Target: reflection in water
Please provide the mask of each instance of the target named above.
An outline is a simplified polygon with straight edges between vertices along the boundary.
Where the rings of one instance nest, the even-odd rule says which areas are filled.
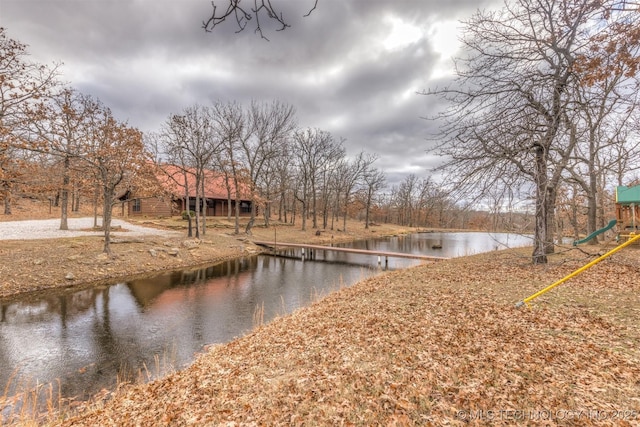
[[[59,292],[34,301],[27,300],[3,304],[0,330],[0,386],[4,387],[15,372],[22,381],[12,380],[8,395],[14,394],[16,387],[24,389],[23,381],[34,383],[60,382],[61,395],[84,399],[104,388],[113,388],[118,378],[133,378],[140,369],[162,376],[164,364],[179,368],[192,360],[205,344],[226,342],[247,332],[253,327],[253,313],[256,307],[264,304],[264,321],[308,303],[314,295],[335,289],[342,284],[349,284],[376,273],[377,269],[363,269],[357,266],[316,263],[265,256],[230,261],[206,268],[172,273],[78,292]],[[157,356],[162,362],[157,366]]]
[[[141,370],[160,375],[172,367],[179,368],[192,361],[195,354],[208,344],[226,342],[247,332],[253,327],[253,313],[257,306],[264,306],[264,322],[309,303],[316,296],[363,279],[380,271],[375,256],[322,251],[308,255],[311,260],[301,261],[300,251],[286,251],[279,257],[259,256],[228,261],[208,268],[174,272],[138,280],[79,291],[52,291],[44,297],[0,304],[0,387],[4,390],[9,381],[8,394],[13,395],[16,386],[23,391],[25,380],[32,385],[53,382],[63,396],[85,399],[104,388],[113,388],[118,378],[131,379]],[[528,239],[516,236],[475,233],[428,233],[374,241],[356,242],[353,247],[452,257],[501,248],[505,245],[518,246],[530,244]],[[389,258],[388,268],[395,269],[417,264],[417,260]],[[441,243],[442,249],[433,249],[434,242]]]

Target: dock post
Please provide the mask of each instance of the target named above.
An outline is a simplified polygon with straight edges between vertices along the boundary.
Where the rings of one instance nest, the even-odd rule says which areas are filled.
[[[378,255],[378,265],[381,265],[381,257],[382,256]]]
[[[305,256],[305,250],[304,246],[301,250],[301,258],[304,262]]]

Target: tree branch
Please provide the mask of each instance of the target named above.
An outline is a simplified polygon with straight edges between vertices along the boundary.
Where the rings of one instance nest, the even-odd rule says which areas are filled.
[[[202,28],[207,32],[212,32],[215,27],[226,21],[227,17],[234,16],[238,28],[236,33],[242,32],[246,27],[249,21],[255,17],[256,27],[254,32],[259,34],[262,39],[269,40],[263,33],[260,21],[260,13],[263,12],[267,18],[277,23],[279,27],[275,31],[282,31],[291,26],[286,21],[282,12],[280,12],[272,5],[271,0],[255,0],[252,8],[248,11],[242,8],[240,4],[242,0],[226,0],[228,4],[224,12],[219,13],[215,1],[211,2],[213,10],[208,19],[202,23]],[[319,0],[315,0],[313,6],[304,17],[308,17],[317,7]]]

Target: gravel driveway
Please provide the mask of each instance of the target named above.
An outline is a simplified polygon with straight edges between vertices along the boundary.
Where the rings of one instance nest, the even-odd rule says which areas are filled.
[[[68,218],[68,224],[69,230],[59,230],[60,223],[60,219],[9,221],[0,222],[0,240],[32,240],[97,235],[103,235],[103,231],[80,231],[83,229],[89,229],[93,227],[94,221],[93,217],[88,217],[84,218]],[[178,236],[183,233],[177,232],[145,227],[137,225],[118,219],[112,219],[112,226],[121,226],[125,231],[112,230],[111,237],[135,237],[152,235],[171,236]],[[101,219],[99,219],[97,224],[101,224]]]

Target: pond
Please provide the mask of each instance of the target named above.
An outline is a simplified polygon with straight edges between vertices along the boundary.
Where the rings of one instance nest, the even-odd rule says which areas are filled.
[[[103,389],[113,388],[118,380],[148,379],[185,366],[208,344],[227,342],[248,332],[257,324],[291,312],[334,290],[350,285],[387,269],[405,268],[421,261],[390,257],[387,265],[378,266],[376,256],[325,251],[314,254],[313,259],[302,260],[299,251],[287,250],[277,256],[263,255],[233,260],[202,269],[173,272],[137,280],[77,291],[52,291],[35,299],[31,297],[0,303],[0,386],[9,396],[38,384],[53,384],[54,393],[80,400],[88,398]],[[350,247],[451,257],[531,244],[530,238],[518,235],[479,233],[424,233],[351,243]]]

